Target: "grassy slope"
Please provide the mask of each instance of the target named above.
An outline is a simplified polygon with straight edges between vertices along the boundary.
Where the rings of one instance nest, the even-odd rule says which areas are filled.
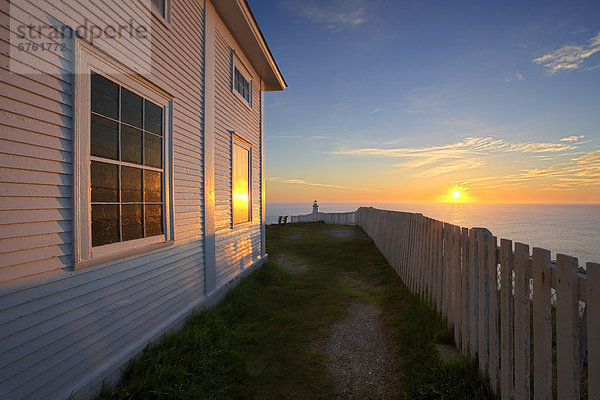
[[[326,356],[319,351],[318,344],[325,336],[327,326],[343,316],[345,308],[353,301],[373,302],[379,306],[396,336],[401,356],[398,369],[403,379],[397,395],[406,398],[491,398],[489,387],[479,376],[475,363],[464,360],[445,365],[435,350],[434,342],[452,342],[452,334],[437,315],[414,295],[410,294],[369,239],[349,239],[333,237],[325,232],[331,229],[355,229],[348,227],[334,227],[321,224],[298,224],[283,228],[267,227],[268,251],[271,255],[282,254],[312,267],[305,271],[289,272],[270,261],[230,292],[224,301],[216,307],[193,316],[182,332],[167,337],[159,344],[151,346],[127,368],[122,381],[116,388],[105,388],[99,398],[242,399],[246,398],[267,399],[326,399],[335,397],[335,387],[326,374]],[[359,288],[360,281],[373,285],[372,289]]]

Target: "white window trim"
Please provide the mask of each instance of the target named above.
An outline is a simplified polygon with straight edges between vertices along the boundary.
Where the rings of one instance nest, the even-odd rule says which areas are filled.
[[[235,50],[230,48],[230,89],[232,93],[237,96],[237,98],[241,100],[244,105],[250,109],[252,109],[253,103],[253,82],[252,75],[249,70],[236,54]],[[236,68],[249,83],[249,101],[244,98],[235,88],[235,70]]]
[[[252,207],[253,203],[252,192],[252,177],[253,173],[252,168],[253,147],[251,143],[239,136],[234,131],[230,131],[231,135],[230,163],[231,173],[230,183],[231,215],[231,228],[233,229],[241,226],[250,225],[253,221],[253,216]],[[233,212],[234,208],[233,177],[233,171],[234,167],[233,162],[233,149],[235,145],[237,145],[247,150],[248,150],[248,221],[234,223],[234,217]]]
[[[171,0],[165,0],[165,16],[161,15],[160,11],[154,6],[150,0],[146,0],[151,3],[150,6],[151,11],[152,15],[158,19],[166,28],[170,28],[171,17],[170,8],[171,4]]]
[[[173,240],[171,229],[173,221],[171,202],[172,170],[169,145],[170,141],[172,96],[151,84],[94,47],[78,38],[75,45],[75,93],[74,154],[74,185],[73,189],[74,205],[74,246],[75,266],[86,264],[93,260],[101,262],[106,258],[113,258],[121,253],[128,255],[134,250],[150,247]],[[93,248],[91,244],[90,135],[91,106],[90,74],[92,70],[104,75],[116,83],[163,107],[163,218],[164,235],[161,235],[105,245]]]

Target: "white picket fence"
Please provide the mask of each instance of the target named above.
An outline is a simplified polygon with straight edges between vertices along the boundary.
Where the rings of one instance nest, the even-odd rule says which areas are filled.
[[[579,399],[586,370],[588,399],[600,399],[600,263],[586,263],[587,274],[579,270],[576,257],[559,254],[556,263],[552,262],[550,251],[535,247],[531,255],[528,245],[501,239],[499,247],[497,237],[484,234],[481,230],[464,228],[432,219],[419,214],[379,210],[372,208],[359,208],[356,212],[356,222],[374,241],[376,245],[411,291],[416,292],[429,301],[445,316],[453,328],[457,345],[463,352],[478,356],[480,370],[490,377],[492,387],[504,399]],[[555,315],[555,330],[551,321]],[[557,345],[553,350],[553,336]],[[583,367],[587,358],[587,368]]]
[[[294,215],[290,216],[289,222],[293,223],[306,222],[315,222],[322,221],[328,224],[356,225],[355,216],[355,212],[330,213],[319,212],[303,215]]]

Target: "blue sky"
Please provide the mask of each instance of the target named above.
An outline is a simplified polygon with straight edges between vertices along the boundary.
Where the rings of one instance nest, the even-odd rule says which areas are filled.
[[[445,201],[449,191],[461,190],[464,200],[506,202],[550,201],[555,202],[600,202],[600,1],[529,2],[525,1],[337,1],[248,0],[289,87],[284,92],[266,93],[267,201],[387,201]]]

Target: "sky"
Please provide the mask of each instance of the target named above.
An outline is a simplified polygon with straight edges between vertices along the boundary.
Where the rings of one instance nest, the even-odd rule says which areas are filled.
[[[288,85],[286,91],[265,93],[266,181],[267,202],[305,202],[317,199],[321,202],[523,202],[600,203],[600,1],[487,1],[285,0],[248,0],[249,4]],[[462,193],[457,201],[450,194],[456,191]]]

